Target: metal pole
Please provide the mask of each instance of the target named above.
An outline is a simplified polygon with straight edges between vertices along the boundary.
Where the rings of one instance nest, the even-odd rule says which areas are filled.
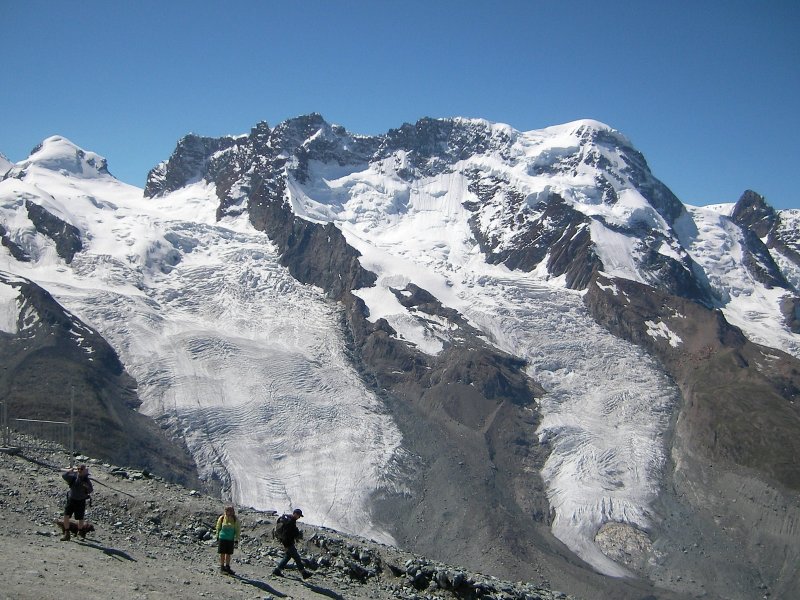
[[[3,447],[10,447],[10,432],[8,422],[7,401],[4,400],[2,403],[2,420],[3,442]]]
[[[70,456],[69,461],[70,467],[73,467],[74,455],[74,387],[75,386],[71,385],[70,390],[70,429],[69,452]]]
[[[11,441],[10,443],[11,438],[10,429],[8,421],[8,399],[10,395],[10,386],[8,382],[8,368],[4,364],[2,373],[3,387],[5,392],[5,396],[2,402],[2,417],[1,415],[2,422],[0,425],[2,426],[3,446],[6,447],[10,447]]]

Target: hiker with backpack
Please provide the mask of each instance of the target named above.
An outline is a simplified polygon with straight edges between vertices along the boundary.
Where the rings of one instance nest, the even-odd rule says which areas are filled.
[[[302,559],[297,550],[295,545],[296,541],[303,536],[296,524],[297,520],[303,516],[302,510],[296,507],[291,514],[285,514],[278,518],[273,534],[276,539],[285,547],[285,555],[276,568],[273,570],[272,575],[278,577],[283,577],[282,569],[288,564],[290,559],[294,559],[296,566],[301,572],[303,579],[310,577],[311,573],[305,569]]]
[[[220,571],[224,574],[233,575],[236,573],[230,568],[230,563],[234,549],[238,544],[240,533],[240,523],[232,505],[225,506],[224,512],[217,520],[215,529],[218,542],[218,552],[220,559]]]
[[[84,463],[78,466],[77,474],[73,466],[61,476],[69,484],[69,489],[63,515],[63,535],[60,541],[69,541],[71,537],[70,518],[74,515],[78,523],[78,535],[83,538],[86,534],[86,524],[84,520],[87,500],[90,500],[93,489],[88,469]]]

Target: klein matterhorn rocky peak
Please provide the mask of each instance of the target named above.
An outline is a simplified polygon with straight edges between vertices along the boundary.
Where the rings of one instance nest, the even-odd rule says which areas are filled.
[[[800,211],[777,211],[752,190],[725,206],[686,206],[651,172],[644,157],[623,134],[597,121],[583,120],[529,132],[475,118],[423,119],[374,136],[357,135],[312,113],[276,124],[259,123],[244,135],[209,138],[189,133],[149,174],[144,190],[116,181],[102,158],[59,137],[48,138],[26,161],[7,165],[0,186],[0,349],[8,366],[0,375],[14,418],[53,419],[64,411],[63,388],[76,388],[85,451],[202,486],[237,504],[281,512],[300,504],[309,521],[508,579],[523,579],[582,598],[640,599],[793,597],[800,588],[800,402]]]

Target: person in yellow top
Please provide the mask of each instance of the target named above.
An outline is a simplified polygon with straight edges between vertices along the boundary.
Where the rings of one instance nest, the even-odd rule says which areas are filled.
[[[224,574],[232,575],[236,574],[230,569],[230,563],[234,549],[238,544],[240,533],[240,523],[232,505],[225,506],[224,513],[218,519],[216,525],[216,538],[218,541],[218,553],[220,557],[220,571]]]

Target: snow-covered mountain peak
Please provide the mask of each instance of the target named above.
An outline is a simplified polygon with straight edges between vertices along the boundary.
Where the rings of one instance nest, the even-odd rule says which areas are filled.
[[[108,170],[106,159],[96,153],[86,151],[63,136],[50,136],[35,147],[27,159],[13,166],[7,175],[11,177],[23,178],[30,169],[39,169],[67,174],[77,177],[89,179],[98,178],[108,178],[112,177]]]
[[[544,128],[540,130],[535,130],[531,133],[541,132],[549,136],[555,136],[566,135],[573,136],[585,142],[589,142],[601,137],[608,139],[614,139],[620,144],[633,148],[633,145],[629,138],[614,128],[600,121],[594,119],[586,118]]]

